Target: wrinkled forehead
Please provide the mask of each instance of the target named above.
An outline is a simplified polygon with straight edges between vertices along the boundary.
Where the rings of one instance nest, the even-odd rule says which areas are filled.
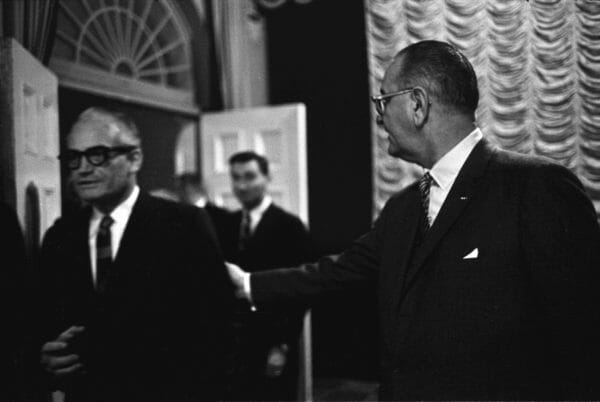
[[[88,148],[93,146],[102,145],[107,146],[124,145],[132,142],[127,140],[127,133],[124,132],[124,128],[113,119],[106,117],[93,117],[93,118],[79,119],[74,125],[66,140],[70,148]]]

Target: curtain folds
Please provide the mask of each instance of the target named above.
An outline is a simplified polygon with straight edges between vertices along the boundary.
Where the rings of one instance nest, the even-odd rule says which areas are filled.
[[[519,152],[547,156],[566,166],[579,176],[600,215],[600,3],[596,0],[503,0],[366,0],[371,92],[377,93],[385,69],[396,52],[409,44],[426,39],[448,40],[462,50],[473,64],[479,80],[480,92],[477,120],[485,136],[501,147]],[[376,214],[391,194],[413,181],[421,172],[420,168],[387,156],[387,135],[373,123],[374,183]]]
[[[31,1],[21,0],[5,0],[0,3],[2,9],[3,22],[1,35],[7,37],[13,37],[19,42],[31,53],[44,64],[47,65],[51,55],[55,32],[58,7],[58,0]]]

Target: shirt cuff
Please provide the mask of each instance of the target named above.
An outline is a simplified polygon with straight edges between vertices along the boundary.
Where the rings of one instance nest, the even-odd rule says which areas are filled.
[[[243,281],[243,291],[245,296],[249,302],[251,311],[256,311],[257,309],[253,302],[251,292],[250,277],[250,273],[245,272],[244,274]]]

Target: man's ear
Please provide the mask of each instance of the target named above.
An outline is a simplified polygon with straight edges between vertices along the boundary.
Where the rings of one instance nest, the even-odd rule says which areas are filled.
[[[425,89],[421,87],[415,87],[412,92],[411,97],[413,104],[413,116],[414,122],[417,127],[422,127],[427,121],[430,110],[431,104],[429,95]]]
[[[131,171],[137,173],[141,168],[143,160],[143,154],[141,149],[140,148],[136,148],[130,152],[128,156],[131,162],[132,162],[132,166]]]

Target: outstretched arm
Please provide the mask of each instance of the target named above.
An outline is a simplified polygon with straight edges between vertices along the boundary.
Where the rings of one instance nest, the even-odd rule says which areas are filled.
[[[317,263],[304,265],[294,268],[279,269],[257,272],[250,275],[232,264],[228,264],[228,270],[231,278],[236,287],[238,296],[243,297],[250,300],[258,306],[284,302],[302,305],[309,305],[323,296],[337,292],[357,289],[372,283],[376,280],[379,271],[380,257],[379,252],[383,239],[383,226],[385,222],[386,211],[384,210],[372,229],[356,241],[345,251],[341,255],[323,257]]]

